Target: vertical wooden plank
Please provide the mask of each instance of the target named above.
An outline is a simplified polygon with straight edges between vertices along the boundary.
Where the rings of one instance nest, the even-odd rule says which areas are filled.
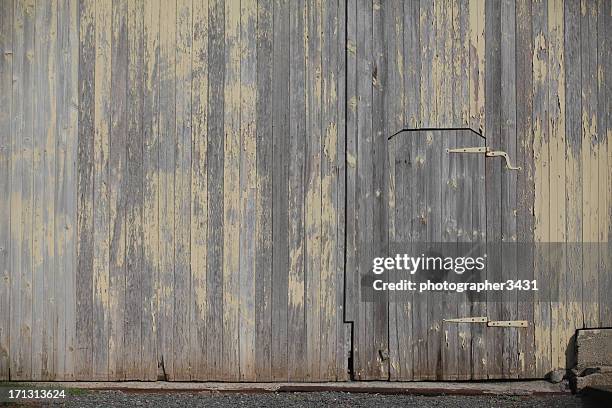
[[[207,130],[208,122],[208,93],[209,89],[208,72],[208,33],[209,29],[208,14],[208,0],[194,1],[193,8],[192,50],[191,58],[192,70],[192,87],[191,91],[192,105],[192,125],[191,202],[191,214],[190,231],[191,253],[190,259],[192,282],[191,286],[190,319],[191,324],[190,335],[190,372],[192,380],[203,380],[208,378],[209,372],[209,364],[205,353],[206,345],[207,292],[208,288],[206,280],[207,268],[208,192],[207,162],[208,140]]]
[[[353,322],[353,336],[355,333],[359,302],[358,275],[358,264],[356,258],[356,232],[357,222],[356,218],[357,206],[357,189],[356,185],[357,167],[357,146],[356,142],[357,116],[357,7],[356,0],[348,0],[346,10],[346,42],[345,46],[346,60],[346,139],[346,195],[346,234],[345,267],[346,271],[345,288],[345,302],[344,319],[348,322]],[[354,368],[356,363],[355,341],[351,351],[352,356],[351,361]]]
[[[402,154],[395,159],[400,168],[396,168],[396,194],[400,197],[396,202],[396,208],[399,208],[399,200],[410,201],[410,206],[399,211],[396,227],[397,233],[401,233],[401,239],[413,243],[412,249],[418,247],[417,241],[426,239],[421,235],[423,225],[416,214],[422,210],[422,200],[424,188],[423,183],[409,183],[410,178],[417,180],[417,171],[422,168],[418,158],[420,139],[412,135],[403,135],[404,139],[399,145],[403,147],[396,149],[396,154]],[[404,66],[402,79],[405,93],[404,122],[409,128],[417,128],[422,124],[423,116],[421,105],[421,19],[419,2],[403,2],[403,20],[404,26],[403,33],[402,66]],[[419,336],[421,332],[419,328],[422,323],[412,317],[422,312],[421,306],[425,303],[420,295],[412,298],[412,303],[398,309],[398,328],[401,321],[404,325],[404,332],[410,333],[410,337],[398,335],[398,348],[405,350],[405,357],[401,367],[402,373],[402,379],[418,379],[420,374],[419,369],[422,360],[418,352],[423,343]],[[410,233],[405,232],[410,227]],[[400,223],[404,225],[401,229]]]
[[[347,51],[346,46],[347,42],[347,2],[339,0],[336,4],[338,9],[337,14],[337,31],[335,48],[336,56],[336,78],[337,118],[337,149],[336,170],[337,192],[336,200],[337,216],[336,277],[336,351],[336,380],[345,381],[349,380],[348,359],[351,345],[350,340],[350,324],[345,323],[345,281],[347,277],[345,266],[345,255],[347,226],[346,211],[346,198],[347,194],[346,183],[346,159],[347,93]]]
[[[543,243],[550,241],[549,198],[549,152],[548,87],[549,78],[548,65],[548,51],[549,45],[547,19],[547,7],[541,0],[532,4],[534,48],[533,59],[533,90],[534,94],[533,111],[534,157],[535,165],[535,202],[534,206],[535,220],[534,231],[536,244],[534,278],[541,282],[547,282],[549,269]],[[535,294],[535,302],[534,315],[536,362],[536,376],[543,376],[550,368],[552,356],[551,352],[550,323],[551,314],[550,305],[547,299],[542,299],[542,294]]]
[[[158,211],[160,202],[159,131],[159,60],[160,0],[144,1],[144,29],[143,96],[143,121],[142,126],[143,136],[143,212],[142,216],[143,224],[143,266],[141,286],[142,318],[141,322],[142,356],[142,379],[153,380],[157,379],[157,370],[158,356],[157,351],[159,327],[161,323],[159,314],[160,272],[160,253],[159,240],[160,232],[159,223],[160,215]]]
[[[256,373],[258,381],[270,381],[271,375],[272,285],[272,179],[273,140],[272,135],[272,72],[273,60],[272,56],[273,22],[273,2],[261,2],[257,3],[257,55],[256,124],[256,152],[257,182],[256,205],[256,288],[255,300],[256,302],[255,319],[256,341],[255,345],[256,361]]]
[[[486,121],[485,102],[485,77],[486,47],[487,39],[485,35],[485,29],[486,25],[485,4],[484,0],[471,0],[468,5],[469,23],[469,127],[482,135],[485,130]],[[472,179],[472,199],[474,206],[472,213],[472,240],[481,246],[486,240],[486,210],[483,206],[485,202],[484,191],[484,159],[470,162],[469,171],[476,175],[477,179]],[[472,369],[472,379],[487,379],[487,370],[488,360],[486,348],[487,340],[487,333],[483,327],[473,326],[472,331],[471,353]],[[487,306],[484,297],[478,297],[471,302],[470,308],[472,316],[485,316],[487,312]]]
[[[599,286],[598,277],[598,269],[597,250],[599,213],[598,200],[598,150],[597,73],[597,2],[581,1],[580,42],[581,47],[582,115],[582,179],[583,183],[582,196],[582,208],[583,230],[582,239],[586,253],[583,254],[583,305],[584,327],[599,327],[599,314],[597,298],[591,294],[596,293]]]
[[[549,86],[549,116],[550,192],[550,240],[554,243],[564,243],[566,239],[566,208],[565,204],[566,190],[565,135],[565,80],[564,57],[564,11],[563,2],[556,0],[548,0],[549,58],[550,81]],[[567,352],[567,345],[576,328],[568,328],[566,314],[568,289],[565,284],[567,272],[565,247],[555,249],[561,256],[551,259],[551,268],[556,275],[554,280],[549,283],[555,285],[552,289],[554,297],[550,301],[559,303],[551,303],[551,339],[552,369],[565,368],[565,360]]]
[[[501,51],[501,4],[500,0],[495,0],[486,3],[486,34],[487,40],[485,49],[486,55],[485,93],[486,105],[486,126],[487,146],[497,150],[502,148],[501,129],[501,84],[502,64]],[[500,248],[502,229],[502,215],[501,211],[502,197],[502,179],[501,160],[486,160],[486,198],[487,263],[487,279],[492,282],[501,280],[501,256]],[[488,378],[498,378],[502,377],[503,330],[489,332],[487,347],[488,358]],[[487,293],[487,318],[498,320],[502,318],[500,302],[491,293]]]
[[[358,92],[357,82],[358,68],[357,47],[359,26],[358,21],[358,1],[350,0],[347,3],[346,32],[346,81],[347,86],[346,93],[346,180],[346,234],[345,267],[346,271],[345,288],[345,306],[344,317],[346,322],[351,322],[351,348],[349,360],[350,369],[353,376],[358,372],[359,364],[359,308],[361,299],[358,255],[357,250],[358,243],[357,236],[358,215],[357,190],[357,157],[358,151],[357,138],[358,118],[357,114]]]
[[[306,143],[304,152],[306,156],[305,171],[305,218],[304,222],[306,255],[305,264],[306,303],[304,307],[306,314],[306,343],[307,367],[306,372],[313,381],[320,380],[321,327],[321,312],[320,293],[322,288],[321,280],[321,166],[322,118],[321,114],[322,94],[321,72],[322,68],[322,29],[321,2],[313,1],[306,2],[304,31],[304,37],[307,42],[304,52],[305,78],[305,111]],[[295,118],[296,122],[300,114],[296,112]],[[295,93],[300,92],[296,88]]]
[[[288,363],[288,380],[305,379],[309,373],[314,380],[318,380],[318,365],[322,349],[318,349],[316,354],[308,347],[311,343],[306,340],[306,326],[319,330],[319,320],[312,320],[310,316],[319,316],[320,310],[319,302],[305,306],[305,260],[308,266],[321,262],[320,254],[313,252],[304,253],[306,249],[310,250],[311,237],[308,233],[311,225],[306,222],[312,215],[321,210],[321,199],[313,201],[310,195],[305,196],[305,190],[311,193],[313,188],[320,191],[320,185],[312,184],[311,178],[305,179],[305,157],[307,153],[306,148],[306,138],[319,138],[319,133],[311,133],[312,128],[306,129],[306,98],[305,87],[312,85],[306,81],[305,70],[307,65],[305,47],[310,29],[314,38],[322,31],[317,27],[307,27],[308,21],[305,15],[310,8],[304,3],[290,7],[289,22],[289,34],[290,38],[289,51],[289,137],[288,154],[291,159],[289,164],[288,199],[289,224],[288,241],[289,248],[287,321]],[[316,282],[320,277],[308,274],[308,282]],[[316,239],[320,240],[320,230],[314,231]],[[323,76],[319,67],[318,76]],[[316,102],[321,103],[319,87],[319,98]],[[320,122],[315,124],[320,131]],[[319,293],[315,292],[316,299],[319,299]],[[316,269],[307,271],[317,273]],[[317,66],[308,64],[313,68]]]
[[[34,101],[34,46],[35,6],[33,1],[21,1],[14,4],[13,13],[13,69],[11,143],[11,241],[11,309],[12,323],[10,329],[10,356],[11,360],[10,379],[15,380],[32,378],[32,265],[33,169],[33,145]]]
[[[453,127],[453,78],[454,72],[453,38],[454,34],[453,25],[453,14],[455,7],[451,1],[447,0],[439,4],[440,9],[436,13],[436,24],[437,50],[438,58],[434,67],[439,66],[439,73],[434,69],[438,85],[436,85],[437,91],[439,110],[438,126]],[[451,156],[446,153],[446,148],[456,146],[456,131],[443,131],[437,143],[441,148],[439,180],[441,191],[441,198],[439,218],[440,226],[440,237],[435,241],[439,242],[444,252],[456,248],[457,236],[457,195],[455,191],[457,184],[457,157]],[[442,321],[446,316],[457,316],[458,297],[456,293],[442,293],[433,295],[440,309],[435,314],[434,324],[438,332],[440,346],[441,370],[436,373],[437,378],[453,380],[457,379],[458,365],[458,325],[444,325]]]
[[[460,0],[453,3],[453,84],[453,126],[469,127],[469,70],[469,8],[467,0]],[[477,178],[478,174],[469,174],[470,157],[462,157],[456,157],[457,201],[457,221],[456,230],[460,253],[467,247],[466,243],[472,241],[472,178]],[[457,329],[457,380],[470,380],[472,371],[471,362],[471,345],[472,337],[470,324],[458,324]],[[470,302],[466,293],[457,295],[457,316],[470,316]],[[464,136],[474,138],[474,133],[467,131],[456,131],[456,146],[462,145],[461,141]]]
[[[403,6],[401,2],[395,1],[388,4],[383,4],[384,41],[387,45],[385,50],[387,65],[386,82],[383,95],[383,108],[385,115],[385,125],[384,136],[387,137],[403,127],[404,123],[403,65]],[[407,340],[410,341],[410,332],[406,333],[404,320],[398,318],[406,306],[405,297],[389,292],[389,379],[394,380],[401,379],[402,368],[408,363],[407,355],[408,347],[400,348],[399,344]],[[390,250],[393,243],[401,240],[401,233],[396,233],[396,225],[398,221],[396,211],[396,165],[395,167],[397,141],[387,141],[387,185],[388,237]],[[399,184],[398,188],[403,189],[403,184]],[[400,177],[400,183],[404,181]]]
[[[502,0],[501,7],[501,122],[500,146],[512,159],[517,157],[516,80],[516,5],[514,1]],[[501,235],[502,246],[501,251],[502,271],[502,281],[518,279],[517,270],[517,258],[518,254],[516,249],[517,235],[517,182],[518,172],[507,168],[502,163],[501,168]],[[512,328],[501,331],[503,336],[502,351],[502,373],[505,378],[516,378],[518,369],[518,329]],[[517,303],[518,299],[516,291],[507,291],[501,295],[501,320],[518,320]]]
[[[337,218],[338,214],[337,199],[337,113],[337,92],[336,85],[337,53],[336,44],[337,34],[337,3],[333,1],[323,3],[322,24],[322,108],[321,185],[321,293],[321,334],[320,375],[323,380],[335,380],[335,359],[337,340],[336,322],[337,314],[336,304],[337,271]]]
[[[109,227],[110,231],[109,244],[109,310],[110,314],[109,351],[109,378],[114,380],[125,379],[126,353],[124,339],[125,332],[126,264],[126,212],[127,198],[131,193],[127,191],[127,159],[126,155],[128,122],[127,113],[127,77],[128,61],[127,22],[127,1],[121,0],[113,0],[112,9],[111,64],[110,112],[111,116],[110,131],[109,164]]]
[[[9,340],[9,329],[11,325],[10,311],[11,301],[11,278],[13,271],[10,264],[9,250],[11,243],[11,198],[10,194],[11,188],[11,152],[12,134],[11,130],[12,90],[13,73],[12,69],[13,61],[13,1],[5,1],[0,4],[0,88],[4,90],[0,96],[0,104],[5,107],[0,115],[0,190],[1,194],[0,201],[0,212],[6,215],[0,219],[0,296],[1,300],[0,307],[0,380],[8,380],[10,369]]]
[[[33,233],[33,173],[34,103],[34,81],[35,11],[33,2],[19,2],[14,5],[13,27],[15,27],[13,37],[14,45],[13,78],[12,141],[11,180],[11,270],[14,274],[11,287],[11,314],[14,322],[10,329],[11,359],[10,379],[14,380],[32,378],[32,283],[33,265],[32,261]]]
[[[241,96],[240,81],[240,5],[236,2],[225,2],[225,77],[224,100],[224,176],[223,180],[224,190],[224,218],[223,273],[223,333],[224,339],[234,339],[234,341],[224,341],[223,347],[224,375],[228,380],[239,378],[239,341],[240,337],[239,328],[239,286],[240,192],[239,188],[240,162],[240,100]]]
[[[446,53],[445,47],[446,7],[440,2],[434,2],[429,10],[431,17],[431,30],[428,35],[430,48],[431,67],[426,69],[424,64],[422,70],[428,69],[427,90],[422,94],[426,95],[431,107],[428,120],[428,127],[442,127],[446,118],[444,68]],[[426,214],[425,218],[428,247],[428,251],[441,251],[439,244],[442,240],[442,187],[441,183],[442,167],[442,138],[446,137],[445,132],[437,131],[428,131],[424,133],[425,160],[424,165],[426,177]],[[431,380],[441,377],[443,368],[442,341],[442,303],[441,299],[444,295],[433,293],[427,293],[427,346],[427,361],[424,375],[427,380]]]
[[[127,39],[128,43],[127,80],[127,108],[126,174],[126,197],[125,220],[126,225],[125,286],[125,331],[124,335],[125,355],[125,377],[129,380],[143,379],[142,344],[142,287],[144,263],[143,254],[143,207],[144,203],[143,180],[143,146],[144,62],[144,3],[140,1],[132,1],[127,4]]]
[[[160,262],[159,295],[158,356],[159,376],[167,380],[172,380],[174,375],[173,360],[174,340],[174,298],[175,290],[174,286],[176,237],[174,226],[176,209],[175,204],[175,182],[174,178],[176,154],[176,34],[177,13],[176,3],[171,2],[160,5],[159,87],[160,91],[159,102],[159,239]]]
[[[240,79],[241,91],[240,121],[241,127],[240,182],[241,201],[240,218],[240,303],[240,381],[252,381],[256,380],[255,363],[255,318],[256,236],[256,210],[257,178],[256,167],[257,163],[256,118],[257,55],[256,39],[257,27],[257,4],[255,0],[242,0],[240,13],[241,61]]]
[[[93,268],[95,256],[94,246],[94,170],[95,154],[94,150],[95,126],[94,107],[96,43],[96,16],[95,3],[82,1],[79,4],[79,47],[78,72],[78,121],[79,125],[78,136],[77,167],[77,230],[76,234],[77,250],[76,289],[76,313],[75,379],[89,379],[93,377],[93,315],[94,309],[93,296],[94,292],[93,279],[94,275]]]
[[[470,69],[469,73],[470,93],[470,127],[481,134],[485,131],[485,59],[486,58],[485,51],[486,42],[485,29],[485,0],[470,0],[469,5],[469,37]]]
[[[58,338],[55,357],[56,379],[74,380],[75,376],[77,300],[76,296],[77,264],[77,199],[78,127],[78,103],[79,37],[78,2],[74,0],[64,0],[59,3],[58,16],[58,47],[60,51],[58,70],[59,74],[58,107],[59,150],[64,172],[62,177],[63,193],[56,199],[58,203],[58,222],[56,222],[56,238],[60,248],[57,252],[60,259],[64,259],[58,268],[58,273],[63,273],[65,285],[56,285],[56,298],[63,297],[62,302],[56,301],[56,331]]]
[[[176,125],[175,136],[174,199],[175,214],[174,223],[175,246],[174,285],[173,366],[173,378],[177,380],[185,380],[190,379],[189,354],[184,351],[188,350],[190,334],[189,306],[191,302],[190,237],[191,194],[190,190],[191,186],[192,136],[192,108],[191,104],[192,76],[191,62],[192,44],[192,2],[188,0],[177,1],[176,36],[175,86],[176,90]]]
[[[272,96],[273,106],[272,115],[273,137],[273,160],[272,179],[273,191],[272,214],[274,221],[272,225],[273,231],[273,239],[272,312],[272,335],[271,360],[272,379],[277,380],[287,379],[287,346],[288,264],[289,260],[288,245],[288,183],[289,159],[288,155],[289,111],[289,51],[289,4],[281,1],[275,1],[273,12],[273,71]]]
[[[387,79],[387,66],[384,36],[383,6],[381,1],[374,0],[372,4],[372,69],[371,73],[372,109],[372,143],[371,147],[372,173],[372,189],[370,195],[372,202],[372,245],[369,262],[377,255],[388,253],[388,223],[386,198],[387,190],[387,144],[383,97],[383,92]],[[383,291],[377,294],[372,311],[371,319],[373,332],[371,337],[377,358],[373,367],[372,378],[389,379],[388,308],[388,291]]]
[[[419,103],[421,107],[428,106],[428,110],[422,109],[421,126],[426,127],[435,126],[435,98],[433,94],[433,82],[430,68],[433,63],[434,44],[435,40],[433,30],[433,9],[434,5],[432,1],[422,0],[420,6],[419,24],[421,49],[420,82],[420,98]],[[424,245],[429,239],[428,233],[429,225],[427,221],[429,217],[429,212],[427,191],[428,185],[424,179],[426,174],[425,168],[432,168],[429,161],[430,155],[426,153],[427,144],[426,139],[428,135],[424,132],[419,132],[414,140],[413,149],[417,156],[415,174],[422,183],[415,183],[416,190],[413,211],[416,219],[412,225],[418,225],[413,241],[416,245],[415,249],[424,250]],[[429,318],[428,295],[419,295],[415,308],[414,314],[419,317],[413,321],[413,335],[415,339],[415,346],[413,350],[415,380],[424,380],[432,378],[429,372],[428,337]]]
[[[374,249],[372,244],[373,234],[373,188],[372,145],[373,141],[372,128],[372,100],[373,62],[372,45],[373,35],[372,20],[373,6],[371,1],[362,0],[357,3],[357,142],[357,184],[356,239],[358,262],[358,277],[360,284],[366,284],[363,278],[367,276]],[[358,352],[355,358],[355,378],[363,380],[370,379],[377,379],[381,373],[378,372],[379,364],[379,354],[375,347],[373,312],[374,308],[373,302],[362,300],[359,304],[359,315],[355,336],[356,348]]]
[[[94,232],[93,255],[94,259],[93,272],[93,358],[92,379],[101,380],[109,379],[108,371],[109,367],[109,258],[110,232],[109,221],[110,217],[109,164],[111,97],[111,11],[112,2],[108,0],[96,2],[95,18],[96,36],[96,51],[94,81],[94,124],[95,128],[94,145]]]
[[[583,220],[582,215],[582,138],[581,61],[580,2],[564,2],[564,68],[566,80],[565,85],[565,124],[565,178],[566,242],[566,268],[565,281],[561,280],[559,289],[566,291],[565,296],[567,301],[564,318],[566,322],[568,331],[583,327],[582,300],[582,260],[583,256],[582,233]],[[569,353],[564,363],[569,367],[573,367],[575,363],[574,353]],[[571,351],[575,346],[574,341],[570,341],[565,344]]]
[[[599,178],[598,189],[599,217],[598,249],[599,253],[599,309],[600,327],[612,326],[612,301],[609,296],[609,292],[612,287],[612,278],[609,272],[612,265],[610,254],[612,247],[611,237],[609,236],[612,226],[610,219],[612,204],[610,187],[611,181],[612,153],[610,143],[610,134],[612,130],[610,122],[610,97],[612,64],[610,48],[610,26],[612,22],[612,6],[609,0],[598,0],[598,18],[597,22],[598,38],[597,74],[598,88],[598,169]]]
[[[534,51],[532,29],[531,1],[523,0],[516,3],[516,77],[521,79],[516,86],[517,160],[517,165],[521,167],[517,182],[517,247],[526,249],[518,259],[517,267],[520,279],[533,280],[534,261],[533,257],[534,221],[533,209],[534,199],[534,173],[532,119],[533,111],[533,73],[532,64]],[[525,330],[518,331],[518,363],[519,377],[528,378],[535,376],[535,366],[534,325],[530,324]],[[517,314],[520,318],[533,322],[534,305],[532,292],[519,297]]]
[[[46,2],[37,5],[34,11],[35,18],[34,61],[35,68],[34,80],[36,85],[34,99],[25,103],[31,104],[34,110],[34,121],[33,191],[33,224],[32,261],[33,265],[32,278],[32,378],[37,380],[48,379],[53,370],[54,334],[54,311],[52,299],[55,295],[53,284],[56,278],[55,257],[55,212],[56,166],[57,108],[56,104],[57,78],[57,2]]]
[[[208,199],[207,264],[207,316],[206,329],[207,359],[209,363],[209,378],[219,380],[224,366],[222,358],[223,336],[223,328],[222,324],[223,312],[223,261],[224,211],[223,189],[224,167],[224,112],[224,48],[224,7],[221,1],[210,1],[209,6],[209,35],[208,39],[209,61],[208,73],[209,77],[209,99],[212,103],[208,104],[208,130],[207,167],[208,185]]]

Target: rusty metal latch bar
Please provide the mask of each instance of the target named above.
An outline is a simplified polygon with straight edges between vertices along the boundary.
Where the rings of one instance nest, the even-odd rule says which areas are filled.
[[[486,326],[493,327],[521,327],[523,328],[528,327],[528,322],[524,320],[518,320],[514,321],[489,321]]]
[[[486,157],[503,157],[506,163],[506,167],[510,170],[520,170],[522,167],[512,166],[510,159],[507,153],[502,151],[494,151],[487,147],[463,147],[461,148],[446,149],[447,153],[484,153]]]
[[[467,317],[459,318],[443,319],[444,322],[455,323],[487,323],[488,319],[486,316],[484,317]]]

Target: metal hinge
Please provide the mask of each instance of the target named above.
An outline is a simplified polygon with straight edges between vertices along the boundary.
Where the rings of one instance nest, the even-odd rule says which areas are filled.
[[[466,317],[462,318],[459,318],[443,319],[444,322],[461,323],[485,323],[489,320],[488,319],[487,317]]]
[[[486,157],[503,157],[506,163],[506,167],[510,170],[520,170],[521,167],[512,166],[509,157],[507,153],[502,151],[494,151],[487,147],[463,147],[461,148],[446,149],[447,153],[484,153]]]
[[[519,320],[515,321],[489,321],[486,326],[493,327],[528,327],[528,322],[524,320]]]

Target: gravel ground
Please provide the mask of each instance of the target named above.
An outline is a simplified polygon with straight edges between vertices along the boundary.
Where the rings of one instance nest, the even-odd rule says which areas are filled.
[[[170,392],[164,393],[139,393],[115,391],[93,391],[71,396],[64,403],[53,405],[23,405],[27,406],[58,406],[83,408],[98,407],[110,408],[131,407],[162,407],[166,408],[183,407],[218,407],[222,408],[257,407],[366,407],[370,408],[395,407],[438,407],[442,408],[467,407],[471,408],[486,407],[563,407],[587,407],[580,398],[570,395],[522,396],[431,396],[348,393],[336,392],[278,393],[223,394]]]

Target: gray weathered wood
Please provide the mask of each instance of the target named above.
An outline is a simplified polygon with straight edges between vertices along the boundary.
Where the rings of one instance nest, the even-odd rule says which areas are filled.
[[[94,220],[93,216],[94,196],[94,106],[95,39],[95,5],[90,2],[79,2],[79,37],[78,96],[79,100],[78,123],[77,178],[77,198],[76,236],[77,240],[76,291],[76,317],[75,328],[76,332],[75,351],[75,379],[84,379],[91,378],[93,366],[92,353],[93,347],[93,279],[94,243]]]
[[[157,343],[160,324],[159,312],[160,276],[159,225],[159,205],[160,201],[159,178],[159,59],[160,2],[158,0],[144,2],[144,16],[143,39],[144,43],[143,68],[143,121],[142,125],[143,161],[143,227],[143,254],[141,290],[142,314],[141,320],[142,358],[142,378],[149,380],[157,379],[158,360]]]
[[[56,222],[56,233],[59,247],[58,251],[65,261],[58,261],[58,273],[63,273],[65,284],[60,287],[56,284],[56,299],[61,296],[63,300],[56,305],[57,324],[54,336],[60,337],[55,355],[56,379],[75,380],[76,336],[76,319],[77,307],[76,303],[77,255],[77,191],[78,135],[78,108],[79,31],[79,15],[78,2],[74,0],[66,0],[59,3],[58,14],[58,46],[61,52],[58,62],[59,81],[58,88],[58,132],[60,139],[60,158],[63,162],[63,170],[58,177],[63,189],[63,195],[57,198],[58,204],[59,222]]]
[[[174,258],[174,317],[173,334],[174,340],[172,357],[173,361],[173,377],[177,380],[190,380],[189,355],[183,351],[189,349],[191,322],[189,315],[191,299],[190,289],[192,282],[190,263],[191,172],[192,150],[192,1],[178,1],[176,13],[176,59],[175,74],[176,100],[175,136],[174,147],[176,155],[174,165],[174,204],[175,208],[174,229],[175,239]]]
[[[255,335],[255,323],[256,311],[255,294],[256,264],[256,211],[257,177],[256,93],[257,89],[257,49],[256,45],[257,21],[257,2],[253,0],[243,0],[241,4],[240,16],[241,56],[240,84],[241,88],[240,115],[241,129],[240,152],[240,191],[241,195],[240,222],[240,275],[239,279],[240,293],[240,319],[239,323],[240,337],[240,380],[245,381],[252,381],[256,380]]]
[[[110,109],[109,183],[109,226],[110,230],[109,241],[109,344],[108,348],[109,362],[108,374],[110,379],[115,380],[125,379],[126,351],[125,347],[126,281],[126,212],[128,197],[134,193],[127,190],[127,159],[126,155],[128,123],[127,111],[128,57],[127,24],[127,1],[113,1],[112,8]]]
[[[174,334],[175,255],[176,239],[174,224],[177,210],[175,206],[175,191],[174,178],[176,155],[176,65],[177,16],[176,3],[164,3],[164,7],[160,9],[159,84],[159,195],[159,253],[160,251],[158,330],[157,334],[158,366],[158,377],[170,380],[174,379],[175,371],[173,366]]]
[[[271,379],[272,282],[272,200],[273,156],[272,121],[271,121],[273,105],[272,92],[272,74],[273,7],[271,2],[258,2],[257,9],[257,88],[256,92],[257,104],[256,132],[257,136],[257,147],[256,155],[257,159],[256,246],[256,289],[255,298],[256,302],[255,319],[256,341],[255,345],[257,378],[265,381]]]
[[[221,379],[223,371],[223,363],[221,358],[223,343],[222,319],[223,309],[223,295],[222,291],[223,277],[222,273],[223,239],[224,228],[223,217],[223,183],[208,183],[208,233],[207,252],[207,330],[206,339],[207,349],[206,353],[209,367],[209,378],[217,380]],[[210,1],[209,6],[209,20],[210,30],[208,39],[209,61],[208,71],[209,81],[209,100],[215,102],[208,104],[208,128],[207,167],[208,180],[223,180],[224,164],[223,110],[224,102],[223,84],[225,72],[224,67],[224,10],[223,3],[219,1]]]
[[[126,175],[126,195],[125,220],[126,226],[125,281],[125,331],[124,335],[125,359],[125,378],[129,380],[142,379],[142,334],[141,330],[143,319],[142,297],[144,273],[143,232],[144,197],[143,182],[144,160],[143,151],[144,75],[144,1],[133,1],[128,3],[127,28],[128,53],[127,70],[127,106]]]
[[[290,29],[289,12],[289,4],[275,0],[273,8],[273,45],[272,120],[273,140],[272,183],[273,189],[272,194],[273,240],[272,309],[272,331],[271,360],[272,379],[277,380],[286,380],[288,375],[287,358],[287,318],[289,249],[288,244],[288,195],[289,157],[288,153],[289,115],[289,73],[286,69],[289,65],[289,33]]]
[[[55,194],[59,187],[56,183],[56,160],[58,152],[56,148],[57,130],[57,57],[57,2],[47,2],[37,4],[34,10],[35,22],[34,33],[38,36],[34,41],[34,52],[32,60],[34,64],[34,98],[30,104],[34,110],[33,139],[34,152],[33,161],[33,193],[32,268],[32,378],[40,380],[49,378],[49,373],[55,371],[53,366],[55,315],[52,300],[55,295],[53,282],[61,277],[56,276],[55,258],[56,252],[56,238],[55,229],[56,205]]]
[[[513,158],[517,156],[517,147],[516,90],[517,81],[516,76],[516,6],[514,1],[502,0],[500,13],[501,25],[501,79],[500,141],[499,146]],[[504,245],[501,251],[501,260],[502,264],[501,277],[502,281],[518,279],[517,272],[517,221],[515,216],[517,209],[517,178],[519,173],[506,168],[501,164],[501,239]],[[518,373],[518,329],[510,329],[502,332],[503,336],[502,355],[502,368],[504,378],[516,378]],[[509,292],[502,295],[501,320],[516,320],[524,316],[517,316],[517,292]]]
[[[500,108],[502,101],[501,75],[502,71],[501,29],[501,1],[495,0],[486,3],[486,58],[485,91],[486,104],[485,109],[485,135],[487,139],[487,145],[493,149],[502,149],[501,128],[501,113]],[[487,278],[491,281],[501,281],[501,252],[502,216],[501,212],[502,198],[502,177],[501,160],[486,160],[486,205],[487,263]],[[487,353],[490,357],[487,362],[488,378],[498,378],[502,377],[503,332],[499,331],[488,332]],[[487,316],[491,319],[501,319],[501,305],[492,293],[487,293]]]
[[[516,77],[522,79],[516,83],[516,98],[517,102],[516,111],[517,137],[523,143],[517,143],[517,164],[522,170],[518,176],[517,183],[517,246],[526,249],[517,260],[518,276],[522,279],[533,280],[534,253],[532,245],[534,238],[534,220],[533,215],[534,193],[534,172],[532,123],[533,103],[533,73],[532,69],[533,51],[531,1],[523,0],[516,3]],[[533,325],[529,325],[526,329],[518,332],[518,349],[520,354],[518,363],[519,377],[533,378],[535,368],[534,329]],[[533,321],[533,293],[528,293],[520,296],[517,312],[520,317],[529,321]]]
[[[224,204],[223,267],[223,371],[224,377],[229,380],[237,380],[239,376],[239,313],[240,299],[239,279],[240,193],[239,187],[240,163],[240,94],[240,66],[241,44],[240,27],[240,8],[237,2],[225,2],[225,70],[224,103],[224,156],[223,199]],[[228,338],[238,339],[230,342],[224,340]]]
[[[12,108],[13,27],[13,1],[5,1],[0,4],[0,87],[3,91],[0,95],[0,104],[6,107],[0,117],[0,190],[1,194],[0,201],[0,212],[6,216],[0,218],[0,296],[1,300],[0,307],[0,380],[8,380],[10,370],[9,351],[9,329],[11,325],[10,309],[11,303],[11,280],[12,270],[10,262],[10,248],[11,244],[10,237],[11,229],[10,224],[11,204],[10,199],[12,154],[11,145],[12,141],[11,116]]]
[[[208,153],[208,95],[209,87],[208,74],[209,6],[208,1],[198,1],[193,3],[193,10],[192,51],[191,55],[192,73],[191,103],[192,129],[191,195],[190,234],[190,265],[192,278],[190,292],[190,354],[189,358],[190,376],[193,380],[208,376],[210,372],[206,351],[207,315],[207,262],[208,248],[207,244],[208,218]]]
[[[11,294],[10,361],[10,378],[14,380],[32,378],[32,279],[33,267],[32,260],[33,206],[33,143],[34,103],[34,87],[35,5],[33,1],[15,3],[13,9],[13,74],[11,120],[11,193],[11,216],[10,223],[11,245],[10,249],[11,269]]]
[[[597,0],[597,50],[598,98],[597,114],[598,144],[598,199],[599,209],[598,228],[599,282],[599,294],[598,298],[599,308],[599,321],[601,327],[609,327],[612,323],[612,301],[609,296],[612,286],[610,250],[612,246],[609,234],[612,229],[612,223],[609,218],[612,210],[612,203],[610,185],[612,183],[610,167],[612,167],[612,155],[610,143],[611,124],[610,119],[611,60],[610,43],[610,38],[612,19],[612,5],[609,0]]]
[[[289,51],[289,114],[288,155],[291,159],[289,164],[288,205],[289,227],[288,238],[289,254],[288,277],[287,329],[289,380],[304,378],[307,374],[316,375],[318,368],[320,348],[314,353],[307,353],[306,328],[311,328],[310,323],[319,321],[319,304],[305,304],[305,282],[316,282],[319,276],[313,276],[320,271],[305,268],[305,253],[311,242],[306,235],[313,231],[319,240],[320,230],[314,231],[304,222],[321,207],[320,195],[317,203],[306,191],[311,192],[313,188],[320,190],[320,185],[313,184],[311,179],[305,177],[307,150],[307,139],[320,137],[318,132],[312,133],[313,128],[307,128],[307,116],[311,109],[320,107],[321,100],[313,98],[316,104],[306,106],[306,97],[317,90],[309,88],[314,84],[306,81],[305,69],[315,70],[316,65],[306,59],[310,50],[306,51],[306,35],[310,33],[315,39],[321,28],[308,26],[310,22],[307,14],[312,6],[306,2],[290,7],[289,22],[289,34],[290,38]],[[309,258],[311,261],[308,266],[321,263],[320,257],[313,253]],[[314,125],[320,131],[320,122]],[[315,292],[317,301],[319,292]],[[314,315],[316,320],[309,319]]]
[[[549,122],[548,113],[548,43],[547,4],[535,1],[532,5],[532,35],[534,43],[533,68],[533,112],[532,117],[534,140],[533,144],[535,167],[534,177],[535,189],[542,193],[535,196],[534,209],[535,216],[534,233],[534,242],[547,242],[550,238],[549,225],[547,221],[547,216],[549,209],[549,197],[550,185],[548,175],[549,158],[548,145]],[[537,302],[542,295],[538,292],[535,296],[534,316],[535,336],[535,348],[538,352],[535,360],[536,375],[541,376],[545,374],[552,361],[550,338],[550,305],[545,302]],[[534,279],[541,282],[549,279],[546,252],[543,245],[539,245],[535,250]]]

